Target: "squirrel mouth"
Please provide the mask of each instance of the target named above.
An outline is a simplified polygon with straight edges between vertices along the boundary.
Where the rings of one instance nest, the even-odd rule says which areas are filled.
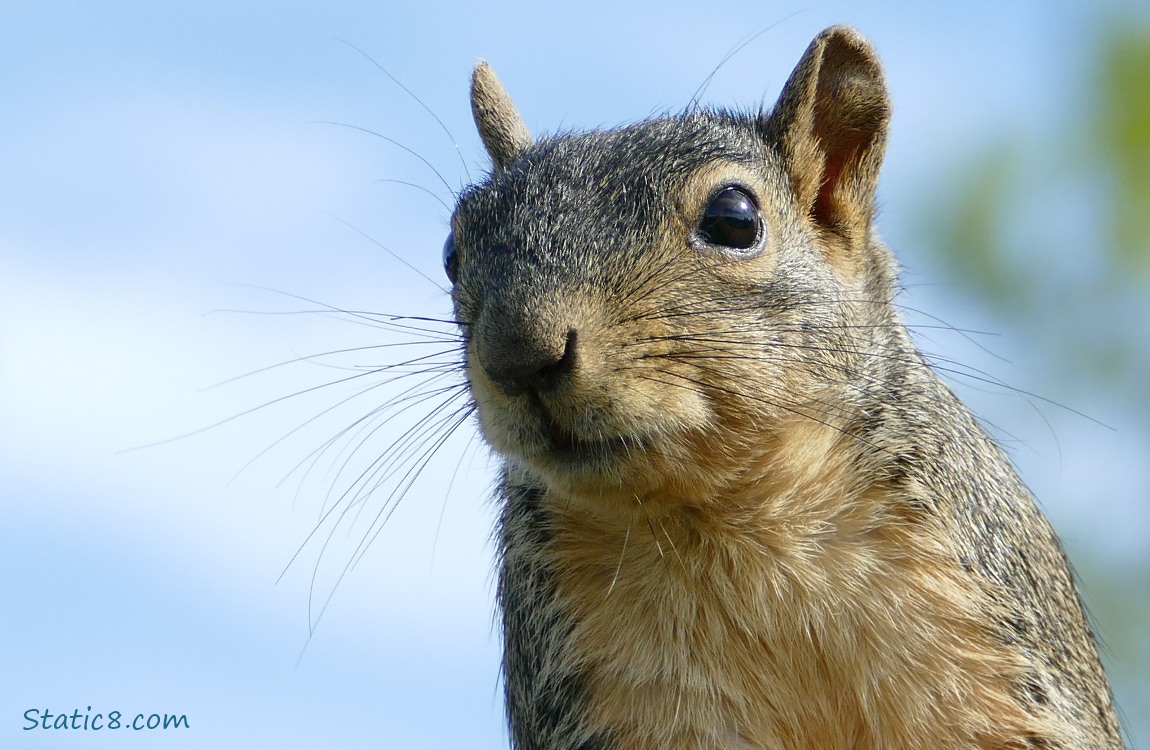
[[[554,422],[549,425],[549,436],[555,447],[561,450],[569,450],[573,449],[577,441],[575,437]]]
[[[552,420],[548,427],[548,435],[554,453],[561,456],[581,459],[596,458],[602,459],[611,456],[618,450],[624,447],[624,438],[616,438],[593,440],[587,440],[574,435]]]

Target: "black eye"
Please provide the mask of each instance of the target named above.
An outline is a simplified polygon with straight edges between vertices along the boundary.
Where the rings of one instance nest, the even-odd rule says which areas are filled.
[[[698,227],[698,232],[701,239],[714,246],[743,250],[753,247],[759,239],[762,228],[762,218],[753,199],[744,188],[737,187],[727,187],[717,194],[707,207]]]
[[[456,283],[457,275],[457,255],[453,237],[453,233],[449,233],[443,245],[442,258],[445,272],[447,277],[452,284]]]

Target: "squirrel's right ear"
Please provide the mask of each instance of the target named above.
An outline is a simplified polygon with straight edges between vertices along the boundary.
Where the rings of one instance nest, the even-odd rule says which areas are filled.
[[[823,30],[811,43],[784,88],[775,107],[763,123],[769,138],[781,146],[799,204],[819,226],[849,238],[866,232],[871,220],[880,167],[884,153],[890,105],[880,62],[871,44],[855,31],[842,25]]]
[[[475,123],[482,141],[496,169],[501,169],[532,143],[530,133],[510,97],[489,65],[481,60],[474,68],[471,85],[471,106]]]

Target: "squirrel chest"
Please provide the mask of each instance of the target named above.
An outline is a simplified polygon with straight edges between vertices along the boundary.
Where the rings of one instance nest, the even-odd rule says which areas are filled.
[[[472,109],[494,170],[459,196],[444,254],[471,393],[483,436],[504,461],[499,538],[506,702],[516,750],[551,750],[1122,747],[1108,689],[1058,541],[1000,451],[920,357],[894,307],[897,265],[873,232],[874,199],[890,110],[880,65],[868,43],[851,30],[835,26],[812,41],[773,110],[747,114],[696,109],[614,130],[533,139],[491,69],[481,62],[472,79]]]
[[[1008,732],[1027,733],[1033,724],[1012,700],[1009,676],[1021,668],[998,652],[959,566],[938,542],[937,532],[886,487],[861,488],[852,471],[852,453],[836,429],[797,422],[749,474],[732,482],[725,496],[658,509],[662,499],[651,494],[630,512],[617,507],[605,513],[594,500],[566,496],[541,497],[533,513],[546,541],[530,548],[528,564],[550,576],[558,635],[554,653],[572,656],[537,665],[539,683],[572,680],[586,704],[581,734],[594,738],[587,747],[660,748],[1015,747]],[[511,552],[510,574],[524,562]]]

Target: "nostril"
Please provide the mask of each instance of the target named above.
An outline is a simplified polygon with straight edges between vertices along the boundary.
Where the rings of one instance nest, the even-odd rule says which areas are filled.
[[[551,345],[544,345],[536,342],[518,341],[513,344],[505,342],[482,358],[484,370],[501,389],[510,394],[555,387],[562,377],[574,369],[578,360],[578,332],[571,328],[562,342],[556,341]]]
[[[574,329],[570,329],[567,334],[563,353],[560,359],[550,364],[545,365],[539,368],[538,375],[544,382],[548,382],[565,373],[569,372],[575,367],[578,355],[578,332]]]

